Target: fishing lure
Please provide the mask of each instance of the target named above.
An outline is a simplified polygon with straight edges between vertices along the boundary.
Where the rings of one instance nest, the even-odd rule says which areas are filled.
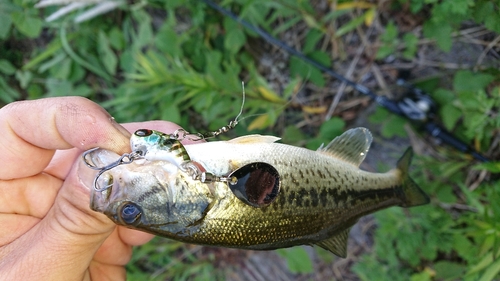
[[[83,153],[82,157],[86,165],[90,168],[99,171],[95,178],[93,186],[96,191],[103,191],[110,187],[107,186],[103,187],[98,187],[98,179],[104,173],[118,166],[131,163],[139,159],[144,159],[150,161],[167,161],[173,163],[182,171],[186,173],[195,180],[199,180],[203,183],[220,182],[226,182],[239,193],[243,193],[241,185],[241,180],[238,184],[239,177],[249,174],[258,170],[265,170],[266,173],[275,174],[279,177],[272,166],[265,163],[256,162],[239,168],[235,170],[227,176],[217,176],[207,170],[199,163],[192,161],[181,141],[187,139],[193,141],[200,141],[215,137],[228,132],[237,126],[244,107],[245,99],[244,83],[242,82],[243,93],[242,96],[242,103],[238,114],[235,119],[231,121],[226,125],[214,131],[203,133],[191,133],[183,129],[179,129],[170,134],[166,134],[157,130],[143,129],[137,130],[132,136],[130,141],[132,153],[123,154],[118,160],[102,167],[100,167],[89,161],[89,155],[94,152],[97,148],[91,149]]]
[[[255,162],[249,163],[231,171],[227,176],[220,176],[207,171],[201,164],[191,159],[184,146],[177,139],[172,138],[172,134],[166,134],[159,131],[146,129],[142,129],[136,131],[131,138],[131,147],[134,152],[122,155],[119,159],[103,167],[99,167],[89,160],[94,158],[89,154],[97,150],[92,149],[83,153],[83,158],[88,167],[99,171],[94,180],[93,187],[95,191],[102,192],[106,190],[112,186],[112,175],[103,188],[98,185],[99,179],[103,173],[124,164],[129,164],[138,159],[144,159],[151,162],[156,161],[165,161],[173,164],[179,169],[195,180],[208,184],[209,191],[214,195],[215,193],[214,187],[209,183],[220,182],[226,183],[235,196],[248,205],[259,208],[267,206],[275,200],[280,190],[280,176],[277,170],[272,165],[262,162]]]

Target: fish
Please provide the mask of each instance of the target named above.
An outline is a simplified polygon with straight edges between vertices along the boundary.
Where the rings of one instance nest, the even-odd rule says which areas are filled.
[[[374,173],[361,170],[358,166],[364,161],[373,137],[367,128],[355,128],[347,131],[316,151],[276,142],[280,139],[274,136],[248,135],[225,141],[202,142],[183,146],[188,158],[181,158],[196,163],[220,180],[203,182],[179,167],[179,163],[171,159],[158,157],[153,160],[139,159],[129,164],[115,167],[102,174],[97,183],[106,189],[92,191],[90,208],[107,216],[117,224],[187,243],[254,250],[270,250],[301,245],[316,245],[327,250],[340,257],[347,257],[347,242],[350,229],[362,216],[393,206],[408,208],[429,203],[429,198],[409,175],[409,167],[413,153],[411,148],[407,149],[394,168],[384,173]],[[96,165],[105,165],[116,160],[119,156],[108,150],[100,150],[90,156]],[[241,200],[253,192],[264,192],[259,200],[267,199],[267,204],[253,206],[249,200]],[[246,185],[247,194],[231,187],[239,181]]]

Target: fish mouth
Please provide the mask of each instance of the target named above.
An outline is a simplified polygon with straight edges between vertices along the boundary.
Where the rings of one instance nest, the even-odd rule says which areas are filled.
[[[103,213],[105,212],[110,202],[111,194],[113,194],[115,189],[115,173],[113,169],[105,172],[99,175],[92,186],[90,198],[90,208],[95,211]],[[84,160],[96,167],[105,167],[119,159],[120,155],[108,150],[101,149],[97,149],[88,155],[88,157]]]
[[[102,213],[106,215],[114,221],[117,221],[116,213],[117,209],[123,202],[128,201],[133,202],[140,199],[144,194],[148,192],[149,188],[155,186],[164,188],[170,182],[175,179],[178,174],[178,169],[174,164],[167,161],[158,161],[150,162],[144,159],[138,159],[130,163],[116,166],[102,173],[95,181],[95,188],[91,188],[90,203],[90,208],[94,211]],[[95,167],[105,167],[117,161],[121,156],[109,150],[99,149],[89,154],[87,161]]]

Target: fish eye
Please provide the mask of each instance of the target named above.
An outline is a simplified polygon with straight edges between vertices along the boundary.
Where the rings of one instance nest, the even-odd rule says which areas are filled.
[[[154,132],[152,130],[146,129],[142,129],[135,131],[135,133],[134,134],[139,137],[145,137],[150,135]]]
[[[228,185],[235,195],[238,198],[248,205],[255,207],[265,207],[272,203],[278,196],[280,189],[280,177],[278,172],[272,165],[261,162],[256,162],[248,164],[237,169],[228,176],[229,180]]]
[[[119,211],[119,217],[121,221],[128,225],[136,225],[140,220],[141,214],[142,216],[142,211],[140,207],[136,204],[131,202],[125,202],[120,206]]]

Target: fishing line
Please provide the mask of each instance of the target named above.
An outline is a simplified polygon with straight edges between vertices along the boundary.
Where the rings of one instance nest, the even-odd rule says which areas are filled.
[[[471,155],[476,159],[482,162],[488,162],[490,160],[476,151],[439,125],[430,120],[429,112],[424,109],[431,108],[434,104],[432,100],[428,95],[417,89],[413,88],[413,95],[410,97],[406,97],[399,101],[395,101],[383,96],[379,96],[365,86],[350,80],[338,73],[324,66],[288,45],[257,26],[253,25],[239,17],[233,13],[210,0],[202,0],[207,5],[252,31],[256,33],[267,42],[276,46],[297,57],[325,73],[352,87],[362,94],[370,97],[382,106],[391,112],[412,121],[416,121],[417,125],[428,133],[460,151]]]

